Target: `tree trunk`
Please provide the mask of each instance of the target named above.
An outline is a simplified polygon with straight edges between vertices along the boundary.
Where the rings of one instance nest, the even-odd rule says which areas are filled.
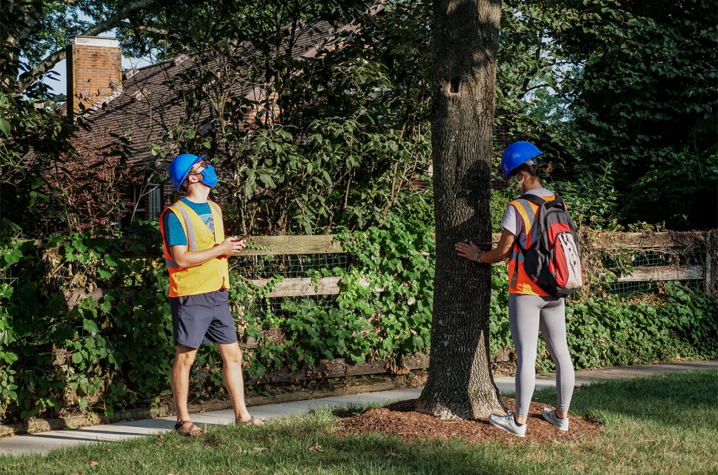
[[[504,410],[490,371],[489,342],[490,265],[477,264],[457,256],[454,245],[460,241],[491,241],[490,185],[496,77],[496,60],[501,2],[494,0],[436,0],[434,4],[433,35],[432,134],[436,229],[436,266],[429,377],[417,410],[443,418],[477,419]]]

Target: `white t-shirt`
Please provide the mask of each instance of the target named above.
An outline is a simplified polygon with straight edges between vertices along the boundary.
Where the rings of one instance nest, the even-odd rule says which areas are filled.
[[[509,204],[500,224],[504,228],[515,236],[520,239],[525,232],[523,220],[513,204]],[[525,193],[540,197],[552,196],[554,193],[548,189],[542,188],[530,190]]]

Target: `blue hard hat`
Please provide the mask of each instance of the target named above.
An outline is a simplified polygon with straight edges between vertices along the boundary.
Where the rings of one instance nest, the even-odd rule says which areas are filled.
[[[204,156],[199,157],[195,155],[186,153],[188,154],[182,154],[176,157],[169,166],[169,173],[171,181],[174,186],[178,190],[194,164],[206,157]]]
[[[535,157],[543,153],[534,145],[525,141],[519,141],[511,144],[505,149],[502,155],[501,164],[504,178],[516,168],[524,163],[531,162],[530,165],[538,165],[538,161]]]

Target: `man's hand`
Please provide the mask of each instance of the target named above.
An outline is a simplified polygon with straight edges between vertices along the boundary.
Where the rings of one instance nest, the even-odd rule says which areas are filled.
[[[226,258],[239,252],[246,247],[245,239],[239,239],[236,237],[229,237],[219,244],[209,249],[201,251],[189,251],[187,245],[175,246],[171,246],[170,252],[175,263],[182,268],[186,268],[198,266],[217,258]]]
[[[240,240],[235,236],[227,238],[219,245],[222,256],[230,256],[241,251],[246,248],[246,244],[245,239]]]
[[[463,243],[459,243],[455,245],[455,248],[459,256],[459,257],[463,257],[468,259],[471,261],[476,261],[476,257],[478,252],[479,252],[479,248],[470,241],[469,244]]]

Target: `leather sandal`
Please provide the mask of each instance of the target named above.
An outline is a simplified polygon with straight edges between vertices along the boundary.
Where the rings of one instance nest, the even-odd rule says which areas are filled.
[[[258,425],[254,423],[257,421],[261,421],[260,419],[254,418],[256,417],[250,415],[250,419],[245,421],[244,421],[237,419],[235,421],[235,425],[243,426],[250,425]]]
[[[207,432],[200,428],[190,421],[178,421],[174,427],[175,432],[186,437],[194,437],[205,434]],[[181,430],[187,423],[191,424],[190,429],[186,431]]]

